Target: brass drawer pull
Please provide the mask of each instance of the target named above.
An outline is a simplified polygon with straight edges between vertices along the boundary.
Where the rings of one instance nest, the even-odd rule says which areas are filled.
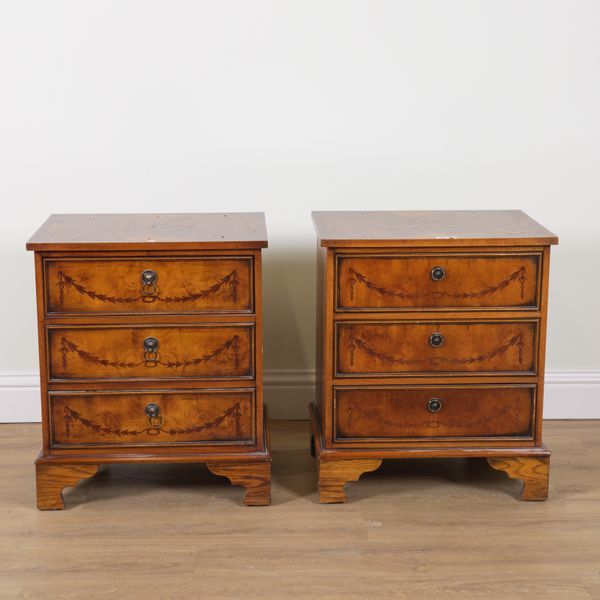
[[[428,410],[433,413],[440,411],[442,407],[442,402],[440,399],[436,398],[431,398],[433,399],[430,399],[427,405]]]
[[[148,417],[148,421],[150,428],[146,431],[150,435],[158,435],[160,432],[160,427],[162,426],[163,420],[162,416],[160,416],[160,408],[157,404],[153,403],[148,403],[145,408],[145,413]]]
[[[435,281],[439,281],[443,280],[446,274],[446,273],[445,269],[439,266],[437,266],[432,269],[430,274],[432,279]]]
[[[157,404],[153,403],[150,403],[146,405],[145,410],[146,415],[150,418],[154,418],[159,416],[160,412],[160,408]]]
[[[429,344],[433,347],[438,347],[442,345],[444,341],[444,337],[439,333],[434,333],[430,335],[429,340]]]
[[[156,299],[157,285],[156,287],[157,274],[152,270],[144,270],[141,275],[142,287],[142,298],[144,302],[154,302]]]
[[[151,270],[145,270],[141,275],[142,282],[146,285],[154,284],[157,278],[157,276],[155,272]]]
[[[152,352],[156,353],[157,349],[158,349],[159,343],[157,339],[153,337],[149,337],[144,340],[144,348],[146,352]]]
[[[159,343],[157,339],[153,337],[149,337],[144,340],[144,361],[146,367],[156,367],[158,359],[158,349]]]

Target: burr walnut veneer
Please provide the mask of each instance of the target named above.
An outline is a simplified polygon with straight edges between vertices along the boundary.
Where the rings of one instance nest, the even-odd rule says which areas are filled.
[[[522,500],[543,500],[548,496],[549,452],[542,443],[542,424],[545,342],[550,246],[558,241],[554,235],[520,211],[317,212],[312,214],[318,237],[317,326],[317,395],[311,409],[313,454],[318,458],[320,502],[344,502],[344,484],[378,468],[383,458],[486,457],[492,467],[524,482]]]
[[[245,501],[248,506],[270,504],[270,452],[262,384],[262,332],[261,249],[267,245],[263,213],[233,214],[211,214],[99,215],[52,215],[27,244],[35,253],[43,426],[43,448],[36,462],[38,508],[63,509],[62,489],[94,474],[102,463],[129,462],[205,462],[210,470],[246,488]]]

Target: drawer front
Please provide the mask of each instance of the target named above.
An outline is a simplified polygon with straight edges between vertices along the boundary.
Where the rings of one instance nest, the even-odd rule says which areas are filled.
[[[416,308],[534,308],[538,307],[540,255],[457,255],[447,254],[421,256],[407,255],[336,255],[337,287],[336,305],[338,311],[387,311]]]
[[[51,421],[51,438],[53,447],[128,445],[203,444],[223,442],[233,442],[252,443],[254,439],[254,390],[201,391],[189,391],[147,392],[71,393],[58,392],[49,394],[49,409]]]
[[[252,325],[201,325],[196,326],[76,327],[47,327],[50,380],[131,379],[171,379],[201,378],[246,379],[254,377],[254,329]]]
[[[207,257],[163,259],[158,258],[114,259],[45,259],[46,310],[48,314],[110,313],[185,313],[253,312],[253,257],[220,257]]]
[[[335,437],[339,441],[363,440],[367,439],[392,441],[405,438],[479,438],[518,437],[532,438],[533,432],[535,396],[535,386],[498,386],[492,387],[478,386],[460,387],[441,386],[430,387],[335,388]]]
[[[415,373],[505,373],[536,374],[537,321],[509,322],[336,322],[336,375],[340,377],[349,376],[393,376]]]

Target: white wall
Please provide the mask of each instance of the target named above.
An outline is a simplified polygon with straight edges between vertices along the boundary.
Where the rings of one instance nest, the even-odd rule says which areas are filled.
[[[51,212],[264,210],[267,214],[271,246],[265,253],[266,368],[276,415],[304,415],[314,361],[314,236],[309,215],[310,209],[521,208],[560,236],[552,268],[548,359],[550,416],[600,416],[600,321],[595,314],[600,296],[600,115],[600,3],[589,0],[480,2],[340,0],[110,1],[25,1],[0,2],[0,294],[0,419],[35,418],[35,375],[37,368],[32,257],[23,250],[26,239]]]

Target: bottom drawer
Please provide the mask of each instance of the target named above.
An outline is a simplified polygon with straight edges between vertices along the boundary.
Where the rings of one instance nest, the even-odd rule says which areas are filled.
[[[385,387],[339,387],[334,389],[335,407],[335,441],[374,440],[390,441],[417,438],[437,439],[518,437],[532,439],[535,392],[535,385],[497,385],[493,386]]]
[[[227,390],[132,392],[49,392],[49,408],[51,424],[51,443],[54,448],[113,446],[236,443],[246,444],[254,442],[255,393],[253,389]]]

